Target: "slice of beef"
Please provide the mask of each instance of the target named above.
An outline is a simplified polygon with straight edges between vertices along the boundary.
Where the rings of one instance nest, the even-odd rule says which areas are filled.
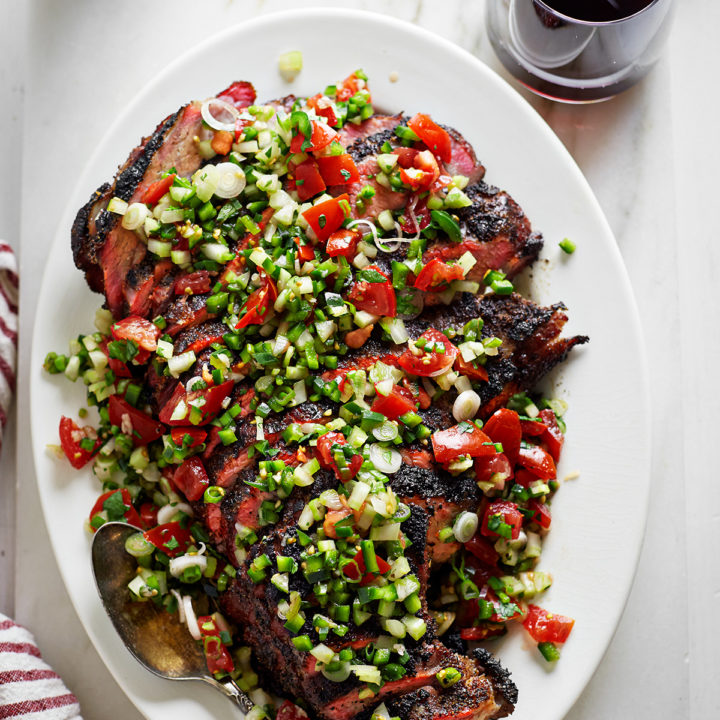
[[[474,149],[470,143],[458,131],[451,127],[443,125],[442,127],[447,131],[451,139],[451,161],[445,165],[449,175],[462,175],[469,178],[469,185],[471,186],[481,181],[485,174],[485,168],[478,160]]]
[[[455,211],[461,225],[463,240],[458,243],[443,241],[434,243],[428,247],[423,259],[426,263],[435,258],[446,260],[457,259],[469,251],[478,261],[468,274],[467,279],[480,280],[490,268],[504,271],[510,279],[536,260],[543,246],[542,236],[532,231],[530,222],[518,204],[504,191],[481,182],[466,189],[466,193],[474,203],[470,206]]]
[[[402,679],[386,683],[377,695],[366,697],[362,685],[353,674],[343,682],[331,682],[318,671],[313,656],[296,649],[277,611],[278,602],[286,596],[266,580],[256,584],[247,576],[247,563],[239,569],[236,580],[221,598],[221,606],[226,614],[241,625],[247,642],[255,649],[256,662],[273,690],[285,696],[302,697],[315,717],[331,720],[351,720],[369,716],[379,703],[397,701],[423,687],[435,696],[438,707],[460,709],[477,719],[504,717],[512,706],[512,693],[505,687],[496,692],[493,677],[485,674],[478,661],[454,653],[436,639],[434,625],[425,608],[419,612],[429,626],[426,634],[419,642],[407,637],[402,641],[411,657],[405,666],[407,673]],[[301,505],[297,504],[284,513],[280,524],[250,551],[248,562],[263,552],[272,560],[280,553],[301,561],[295,528]],[[424,601],[428,566],[425,547],[428,525],[427,513],[421,508],[413,507],[410,519],[402,526],[411,543],[406,555],[411,568],[421,582],[420,596]],[[341,638],[331,635],[323,642],[336,651],[350,645],[358,651],[384,634],[373,617],[360,627],[352,625],[349,633]],[[460,670],[464,677],[448,691],[442,688],[436,674],[449,666]],[[300,572],[290,576],[290,590],[298,591],[304,599],[311,600],[311,587]],[[311,620],[312,608],[306,612],[306,622],[300,632],[314,636]],[[412,704],[400,716],[412,718]]]
[[[197,152],[195,138],[200,130],[202,122],[199,105],[194,103],[185,106],[167,118],[133,150],[127,160],[120,168],[113,183],[102,185],[79,212],[72,227],[72,248],[76,266],[84,271],[91,289],[105,294],[109,310],[117,317],[122,317],[132,310],[149,312],[154,262],[139,268],[146,256],[146,247],[135,232],[122,228],[120,216],[106,212],[108,201],[114,196],[131,203],[140,199],[149,185],[159,179],[162,173],[173,167],[182,176],[190,176],[201,164],[201,159]]]
[[[403,122],[403,115],[401,114],[389,115],[377,114],[357,124],[348,122],[338,133],[338,142],[348,149],[356,163],[361,161],[367,155],[381,152],[380,148],[384,142],[394,137],[394,128]]]

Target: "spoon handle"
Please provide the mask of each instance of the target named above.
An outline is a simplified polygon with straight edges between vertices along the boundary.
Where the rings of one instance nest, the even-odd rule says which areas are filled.
[[[244,713],[248,713],[254,706],[253,702],[250,699],[237,685],[231,678],[227,678],[217,682],[223,691]]]

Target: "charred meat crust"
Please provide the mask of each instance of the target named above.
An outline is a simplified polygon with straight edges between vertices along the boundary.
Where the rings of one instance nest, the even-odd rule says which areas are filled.
[[[512,680],[510,671],[504,668],[498,660],[487,650],[483,648],[477,648],[472,651],[471,655],[483,669],[488,676],[492,678],[496,692],[500,693],[509,705],[513,706],[517,703],[518,697],[518,688]]]
[[[185,106],[169,116],[159,124],[151,136],[144,138],[139,146],[134,149],[116,176],[113,184],[104,183],[94,192],[86,205],[81,208],[76,217],[71,230],[71,244],[74,260],[77,267],[85,272],[87,281],[91,288],[99,293],[104,290],[99,254],[108,232],[119,223],[119,217],[107,212],[105,207],[112,194],[128,202],[142,180],[153,157],[163,144],[166,134],[179,118]]]

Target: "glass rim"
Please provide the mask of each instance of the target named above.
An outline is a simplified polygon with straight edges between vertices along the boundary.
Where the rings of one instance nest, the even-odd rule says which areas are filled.
[[[622,18],[606,21],[595,21],[578,19],[558,11],[549,6],[545,0],[532,0],[538,5],[554,16],[561,20],[575,24],[596,27],[613,25],[625,22],[644,13],[657,4],[661,0],[652,0],[649,4],[637,11]]]

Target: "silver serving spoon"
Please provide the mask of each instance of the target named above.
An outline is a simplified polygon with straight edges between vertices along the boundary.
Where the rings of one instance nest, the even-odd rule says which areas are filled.
[[[180,623],[176,615],[164,611],[151,602],[132,602],[126,585],[136,575],[137,561],[125,551],[125,540],[139,530],[123,522],[110,522],[101,526],[94,536],[91,549],[93,573],[100,598],[109,617],[128,650],[143,666],[159,677],[171,680],[202,680],[224,693],[246,714],[254,704],[232,679],[217,680],[209,673],[203,652],[184,625]]]

